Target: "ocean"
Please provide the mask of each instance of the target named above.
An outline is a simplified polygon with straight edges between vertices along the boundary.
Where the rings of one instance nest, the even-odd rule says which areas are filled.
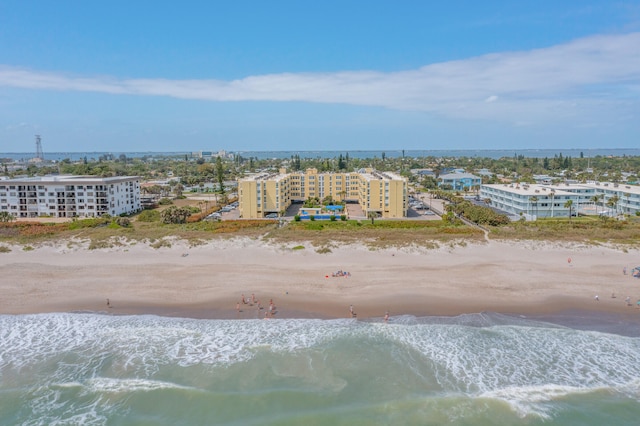
[[[387,158],[401,158],[403,154],[408,158],[435,157],[453,157],[490,158],[494,159],[514,157],[516,155],[521,155],[528,158],[552,158],[561,154],[565,157],[578,158],[582,155],[586,158],[601,156],[612,156],[616,157],[631,156],[640,156],[640,148],[592,148],[580,149],[576,148],[538,149],[491,149],[407,150],[403,151],[394,148],[387,150],[341,150],[307,151],[301,150],[279,151],[227,151],[245,158],[253,157],[259,159],[288,159],[295,155],[305,158],[315,159],[320,158],[337,158],[341,155],[359,159],[374,158],[382,158],[383,154]],[[95,160],[104,155],[110,154],[117,158],[122,154],[130,158],[157,157],[172,157],[181,158],[192,153],[188,152],[44,152],[44,159],[51,161],[59,161],[65,159],[76,161],[84,159]],[[25,152],[19,153],[9,152],[0,154],[0,158],[6,158],[16,161],[26,161],[36,156],[34,152]]]
[[[116,316],[92,313],[64,313],[28,315],[0,315],[0,425],[445,425],[636,425],[640,423],[640,339],[634,326],[622,326],[623,334],[573,328],[522,317],[487,313],[452,317],[392,317],[390,322],[343,319],[204,320],[148,316]]]

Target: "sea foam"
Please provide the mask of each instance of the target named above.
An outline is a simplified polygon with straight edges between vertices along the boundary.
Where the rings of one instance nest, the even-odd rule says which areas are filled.
[[[640,364],[640,339],[604,333],[577,330],[489,314],[483,314],[444,319],[430,318],[397,317],[387,324],[346,319],[336,320],[289,319],[283,320],[202,320],[148,316],[115,316],[91,314],[42,314],[17,316],[0,316],[0,378],[5,389],[20,386],[33,389],[32,408],[55,403],[77,386],[85,393],[110,394],[167,390],[186,391],[209,390],[215,380],[206,378],[213,370],[234,368],[229,374],[242,374],[241,365],[250,365],[256,358],[265,359],[268,371],[288,383],[298,380],[306,389],[333,393],[348,392],[352,383],[374,377],[386,369],[404,369],[410,382],[397,384],[398,390],[427,396],[464,395],[469,398],[487,398],[507,402],[518,415],[549,416],[548,403],[568,396],[604,390],[634,398],[640,394],[640,376],[634,367]],[[95,419],[103,418],[105,408],[93,401],[83,413]],[[340,371],[334,363],[348,360],[360,376],[351,378],[349,368]],[[300,364],[299,371],[287,369],[292,362]],[[182,374],[173,373],[175,368],[183,369]]]

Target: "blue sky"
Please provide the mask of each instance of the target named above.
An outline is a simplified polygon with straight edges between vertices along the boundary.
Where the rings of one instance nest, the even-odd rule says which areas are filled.
[[[78,1],[0,0],[0,153],[33,151],[35,134],[41,134],[45,151],[97,151],[298,150],[421,149],[634,148],[640,146],[640,1],[383,1],[373,0],[189,2],[138,1]]]

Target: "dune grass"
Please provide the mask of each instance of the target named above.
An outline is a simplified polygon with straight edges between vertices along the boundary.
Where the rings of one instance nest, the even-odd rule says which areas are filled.
[[[569,220],[568,218],[546,219],[530,222],[517,222],[507,226],[492,228],[490,232],[490,238],[512,240],[539,240],[565,242],[600,243],[614,243],[635,246],[640,244],[640,219],[633,217],[622,220],[607,218],[583,217]]]
[[[435,248],[444,245],[459,245],[484,241],[483,231],[473,227],[441,221],[377,220],[373,223],[368,220],[291,222],[281,228],[275,220],[208,221],[180,224],[164,224],[157,222],[132,221],[131,226],[122,227],[111,221],[99,219],[89,219],[63,223],[40,223],[18,222],[0,223],[0,243],[7,245],[15,244],[30,247],[53,241],[84,241],[93,249],[114,247],[126,243],[145,242],[159,248],[170,246],[168,239],[173,238],[186,241],[194,247],[216,238],[250,237],[282,245],[294,244],[296,249],[302,249],[301,242],[307,242],[317,250],[327,252],[341,244],[363,244],[372,249],[413,246]],[[624,221],[598,218],[548,219],[531,222],[516,222],[506,226],[490,228],[489,235],[491,239],[514,240],[539,240],[595,244],[610,243],[636,247],[640,244],[640,218],[631,217]]]

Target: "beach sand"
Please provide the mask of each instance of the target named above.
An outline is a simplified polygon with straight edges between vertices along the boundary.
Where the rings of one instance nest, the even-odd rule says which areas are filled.
[[[180,241],[172,241],[170,246],[157,249],[141,243],[91,251],[78,242],[63,242],[26,251],[15,245],[9,253],[0,253],[0,314],[90,311],[117,314],[151,314],[197,318],[264,318],[271,298],[275,305],[275,318],[333,318],[350,317],[349,306],[353,305],[358,318],[382,318],[387,310],[392,315],[455,315],[488,311],[526,315],[549,315],[575,310],[640,316],[636,303],[640,296],[640,279],[631,278],[630,269],[640,264],[640,251],[601,246],[573,244],[560,245],[542,242],[499,242],[441,247],[436,249],[410,248],[371,250],[361,245],[333,247],[330,253],[320,254],[307,242],[284,246],[270,245],[258,239],[239,238],[214,240],[204,245],[190,247]],[[264,309],[252,303],[240,304],[240,313],[235,309],[243,294],[248,302],[254,293]],[[339,270],[351,273],[349,277],[332,277]],[[628,295],[631,299],[631,308],[624,301]],[[293,250],[295,245],[305,245],[304,249]],[[623,275],[625,265],[630,274]]]

